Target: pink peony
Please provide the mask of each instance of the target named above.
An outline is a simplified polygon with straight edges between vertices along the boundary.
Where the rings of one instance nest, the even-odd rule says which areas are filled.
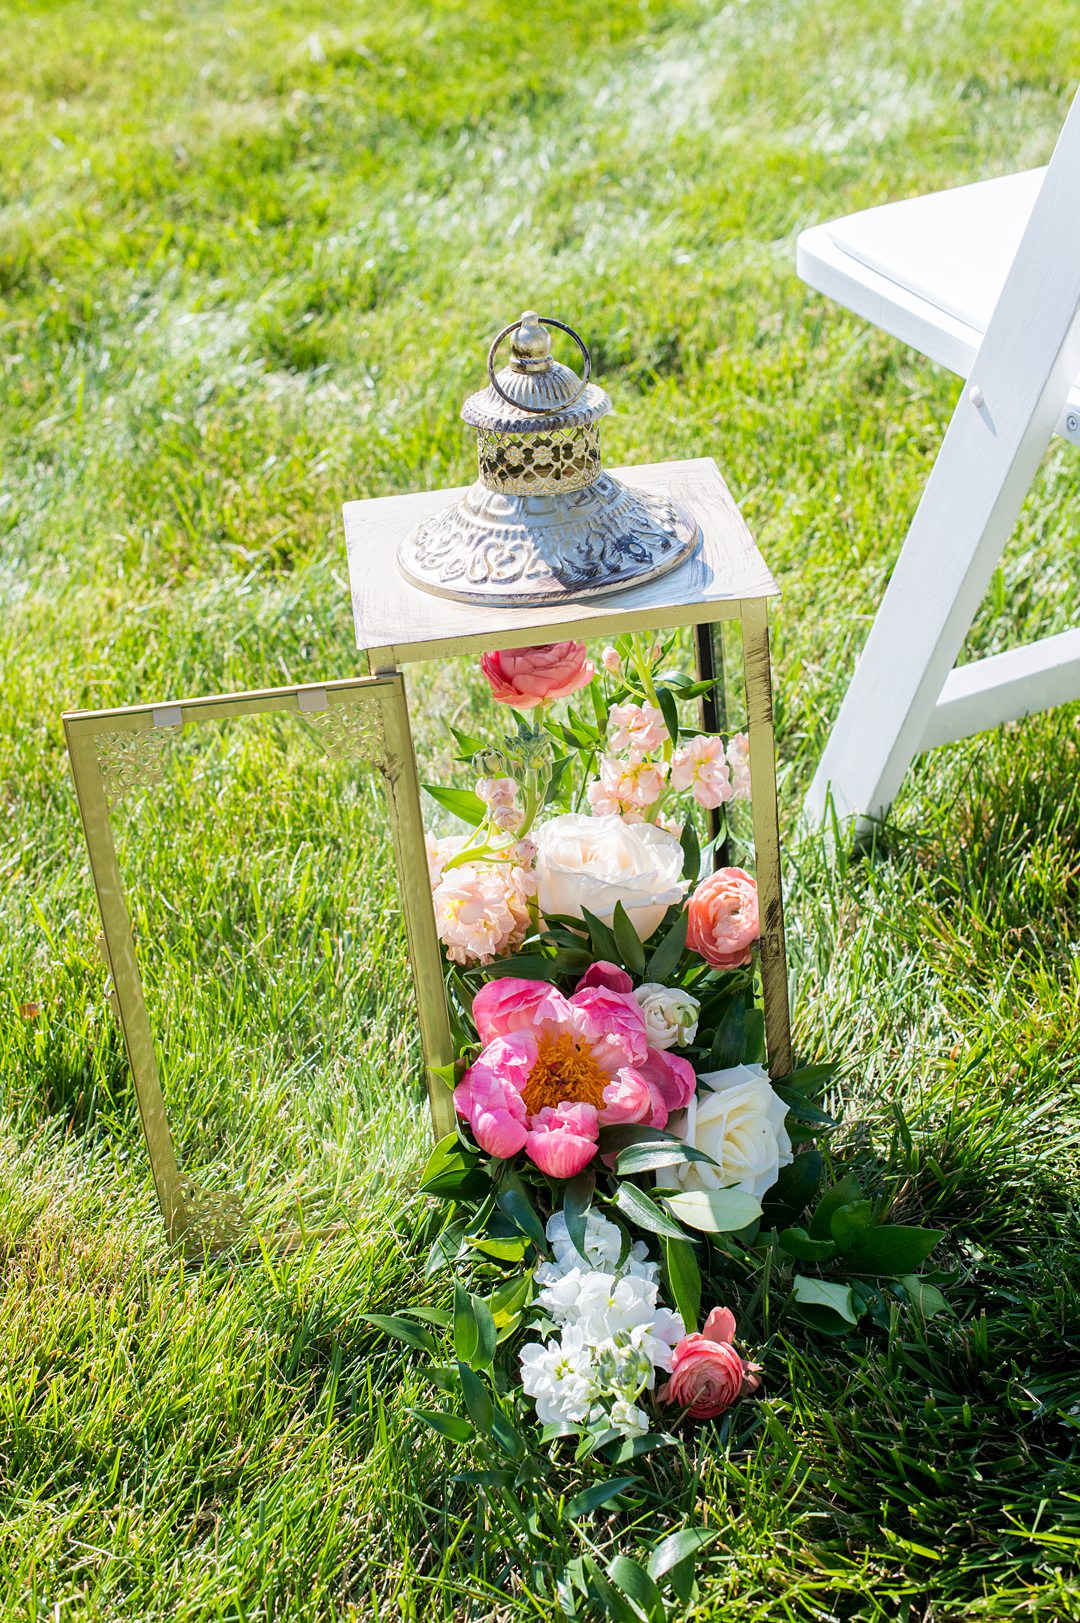
[[[554,1107],[545,1107],[532,1118],[525,1146],[529,1156],[545,1175],[565,1179],[574,1178],[597,1153],[598,1119],[596,1109],[589,1105],[564,1101]]]
[[[579,992],[590,987],[605,987],[610,990],[622,993],[630,993],[633,989],[632,979],[626,971],[607,961],[597,959],[586,971],[577,983],[574,991]]]
[[[741,869],[731,867],[718,870],[702,881],[690,897],[687,946],[716,968],[730,969],[751,963],[751,945],[761,935],[757,891],[754,880]]]
[[[722,740],[716,736],[698,735],[676,751],[671,762],[670,783],[677,790],[691,790],[696,801],[705,808],[714,809],[732,799],[733,792]]]
[[[756,1390],[759,1383],[759,1368],[743,1360],[732,1344],[736,1326],[733,1314],[727,1308],[714,1308],[706,1320],[703,1332],[686,1335],[672,1350],[672,1378],[657,1392],[658,1400],[679,1405],[694,1419],[711,1418],[725,1411],[741,1396]]]
[[[585,658],[586,650],[584,642],[569,641],[548,645],[533,646],[484,654],[480,661],[482,672],[488,679],[494,699],[520,709],[526,709],[566,697],[587,685],[594,677],[594,666]]]
[[[473,1001],[473,1019],[484,1047],[455,1091],[455,1108],[470,1125],[479,1145],[493,1155],[512,1155],[522,1148],[549,1176],[572,1177],[595,1155],[599,1127],[625,1121],[663,1127],[670,1111],[683,1108],[694,1088],[694,1072],[687,1062],[649,1047],[644,1019],[634,997],[620,986],[625,977],[614,965],[594,965],[569,999],[548,983],[505,977],[483,985]]]
[[[649,702],[641,706],[631,703],[613,706],[609,716],[609,722],[614,728],[610,742],[613,750],[634,750],[646,753],[656,751],[670,737],[660,709]]]

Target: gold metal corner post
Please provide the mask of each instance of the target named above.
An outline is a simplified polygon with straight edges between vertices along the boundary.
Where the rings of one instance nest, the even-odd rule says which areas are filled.
[[[752,793],[752,810],[761,928],[760,957],[764,999],[767,1051],[770,1074],[776,1078],[789,1074],[793,1068],[787,974],[776,777],[772,690],[767,603],[763,598],[743,601],[741,614]]]

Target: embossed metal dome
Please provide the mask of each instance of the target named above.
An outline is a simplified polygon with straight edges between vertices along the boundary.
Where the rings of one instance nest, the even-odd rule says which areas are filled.
[[[411,583],[433,594],[476,603],[536,605],[595,596],[657,577],[686,560],[701,538],[693,515],[670,499],[631,490],[602,470],[599,420],[612,409],[608,396],[590,381],[591,357],[581,337],[564,323],[529,311],[497,335],[488,354],[489,386],[466,399],[461,417],[477,430],[479,479],[460,502],[416,526],[400,543],[398,567]],[[567,331],[582,351],[582,376],[552,358],[547,327]],[[495,357],[502,340],[512,334],[510,363],[496,374]]]

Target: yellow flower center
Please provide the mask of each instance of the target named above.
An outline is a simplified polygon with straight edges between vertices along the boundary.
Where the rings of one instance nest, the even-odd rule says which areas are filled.
[[[542,1033],[538,1040],[538,1056],[523,1093],[526,1109],[531,1116],[548,1106],[555,1107],[564,1102],[583,1102],[600,1109],[603,1105],[603,1091],[610,1079],[597,1063],[590,1048],[570,1032]]]

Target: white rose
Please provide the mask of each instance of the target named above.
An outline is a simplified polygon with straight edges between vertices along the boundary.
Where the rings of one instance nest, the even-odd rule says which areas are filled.
[[[681,880],[683,853],[677,838],[652,824],[627,824],[617,817],[597,817],[572,813],[557,816],[533,830],[540,911],[582,919],[584,908],[611,927],[617,903],[621,902],[642,942],[648,938],[659,925],[668,907],[681,900],[685,887]]]
[[[644,1018],[650,1045],[663,1051],[676,1046],[685,1047],[692,1043],[696,1035],[700,1008],[700,1002],[684,990],[649,982],[641,985],[632,992]]]
[[[732,1186],[760,1199],[776,1182],[780,1168],[793,1160],[791,1141],[784,1125],[788,1108],[771,1087],[767,1073],[760,1065],[742,1065],[698,1076],[698,1084],[705,1091],[691,1101],[681,1121],[674,1116],[668,1129],[690,1146],[706,1152],[718,1165],[691,1161],[664,1171],[664,1178],[672,1177],[686,1190],[710,1191]]]

